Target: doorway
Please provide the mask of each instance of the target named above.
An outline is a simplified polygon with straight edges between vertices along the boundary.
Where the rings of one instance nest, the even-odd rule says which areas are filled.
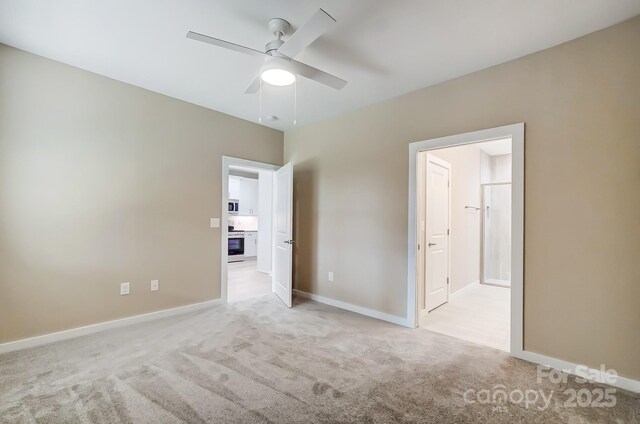
[[[505,138],[425,151],[418,154],[420,202],[417,206],[420,226],[418,249],[422,259],[418,275],[420,287],[424,286],[424,307],[420,306],[418,327],[506,351],[509,350],[510,223],[511,175],[511,138]]]
[[[271,293],[272,255],[271,251],[272,239],[272,212],[273,170],[237,165],[230,165],[228,180],[228,240],[227,245],[228,263],[227,302],[234,302],[262,296]]]
[[[292,168],[289,163],[283,167],[231,157],[223,157],[222,175],[221,264],[221,298],[227,302],[240,302],[255,298],[261,298],[273,293],[288,306],[291,307],[292,286],[291,282],[292,240]]]
[[[518,354],[522,352],[523,268],[523,248],[524,124],[501,127],[410,144],[409,253],[408,305],[416,305],[410,309],[406,320],[416,326]]]

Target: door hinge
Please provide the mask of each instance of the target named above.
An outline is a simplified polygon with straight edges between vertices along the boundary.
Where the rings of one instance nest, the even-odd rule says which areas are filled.
[[[418,250],[420,250],[420,244],[418,244],[417,247]]]
[[[450,231],[451,230],[447,229],[447,235],[450,235]]]
[[[447,284],[449,284],[449,277],[447,277]]]

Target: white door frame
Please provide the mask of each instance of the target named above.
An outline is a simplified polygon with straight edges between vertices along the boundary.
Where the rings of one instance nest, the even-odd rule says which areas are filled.
[[[221,265],[220,269],[221,295],[221,300],[226,303],[228,292],[228,222],[229,218],[228,209],[228,192],[229,166],[234,165],[274,171],[280,168],[281,166],[227,156],[222,156],[222,165],[221,220],[220,226],[221,230]]]
[[[512,141],[512,202],[511,267],[512,271],[511,294],[511,342],[510,351],[512,355],[521,357],[524,350],[523,339],[523,306],[524,222],[524,122],[510,125],[411,143],[409,147],[409,182],[408,205],[408,248],[407,289],[407,313],[406,322],[409,327],[416,328],[418,316],[417,288],[418,282],[417,265],[417,176],[416,172],[417,166],[418,152],[422,151],[475,143],[506,138],[510,137]]]

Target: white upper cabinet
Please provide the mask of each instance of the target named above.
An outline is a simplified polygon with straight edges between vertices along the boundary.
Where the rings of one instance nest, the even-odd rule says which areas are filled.
[[[239,195],[237,199],[239,200],[239,215],[247,215],[258,216],[258,205],[259,201],[258,196],[258,179],[240,178],[239,185]]]
[[[246,178],[238,176],[229,176],[229,189],[228,198],[238,200],[239,202],[239,210],[238,215],[253,216],[258,216],[258,211],[259,198],[258,195],[258,180],[256,179]]]
[[[229,176],[229,180],[228,189],[229,190],[228,197],[230,199],[238,200],[240,195],[240,182],[241,178],[236,176]]]

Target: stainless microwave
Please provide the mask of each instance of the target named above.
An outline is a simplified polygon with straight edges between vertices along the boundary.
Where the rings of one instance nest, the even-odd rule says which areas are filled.
[[[239,212],[239,200],[235,199],[229,199],[228,204],[228,213],[231,215],[237,215]]]

